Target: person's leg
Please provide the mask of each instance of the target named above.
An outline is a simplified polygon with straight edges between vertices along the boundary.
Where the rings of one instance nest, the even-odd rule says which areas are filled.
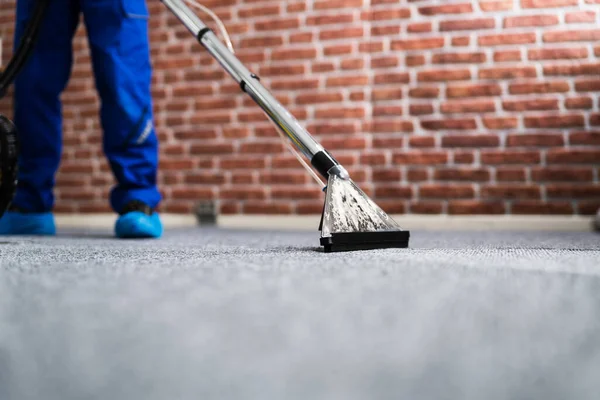
[[[144,0],[82,0],[82,8],[88,32],[97,90],[102,102],[100,113],[104,133],[103,148],[117,182],[110,195],[111,206],[116,213],[121,214],[121,221],[127,221],[126,227],[121,229],[117,226],[117,236],[144,237],[160,236],[162,228],[154,211],[161,199],[157,184],[158,154],[158,141],[154,126],[151,92],[151,66],[148,29],[148,9]],[[142,232],[136,230],[135,221],[145,218],[142,222]],[[135,211],[134,217],[124,215]]]
[[[20,139],[18,186],[11,208],[0,221],[0,234],[55,234],[54,220],[51,212],[54,205],[53,189],[55,182],[55,175],[60,163],[62,148],[62,111],[60,96],[69,79],[72,63],[72,39],[78,23],[78,0],[53,0],[48,7],[39,32],[38,40],[29,58],[14,83],[14,120]],[[35,0],[18,0],[14,44],[15,49],[22,37],[35,5]]]

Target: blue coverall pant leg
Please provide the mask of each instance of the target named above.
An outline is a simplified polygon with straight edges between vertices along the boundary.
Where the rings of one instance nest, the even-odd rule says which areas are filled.
[[[96,86],[101,101],[100,118],[103,134],[103,149],[117,182],[110,195],[112,209],[119,213],[130,200],[140,200],[155,208],[161,199],[157,186],[158,152],[158,141],[153,122],[153,107],[151,95],[151,66],[148,36],[148,10],[145,0],[52,0],[40,30],[39,40],[30,58],[15,82],[15,124],[20,133],[22,144],[20,161],[19,186],[13,203],[20,208],[37,212],[50,211],[54,205],[53,189],[62,151],[62,107],[59,99],[68,82],[72,66],[72,40],[82,11],[87,31]],[[20,39],[34,6],[34,0],[18,0],[15,44]]]

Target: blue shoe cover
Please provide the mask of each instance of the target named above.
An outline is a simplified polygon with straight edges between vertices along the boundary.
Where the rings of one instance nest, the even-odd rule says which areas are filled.
[[[0,235],[20,235],[43,236],[52,236],[56,235],[56,228],[53,214],[49,212],[45,213],[24,213],[9,211],[8,210],[0,220]]]
[[[151,215],[137,211],[133,211],[120,216],[117,221],[115,227],[115,233],[118,238],[129,238],[133,239],[140,238],[159,238],[163,232],[163,226],[158,214],[154,213]]]

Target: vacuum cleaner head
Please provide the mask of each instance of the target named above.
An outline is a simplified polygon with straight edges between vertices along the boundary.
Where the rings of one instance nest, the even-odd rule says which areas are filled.
[[[334,174],[330,174],[326,191],[325,204],[320,229],[322,234],[321,243],[325,252],[332,252],[389,248],[408,248],[410,232],[401,229],[399,225],[372,200],[350,179]]]

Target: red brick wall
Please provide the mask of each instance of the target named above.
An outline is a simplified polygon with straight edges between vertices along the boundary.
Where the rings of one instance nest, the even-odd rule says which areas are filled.
[[[388,211],[402,213],[591,214],[600,206],[600,0],[475,0],[469,1],[393,0],[203,0],[224,19],[233,36],[238,55],[328,150],[348,168],[356,181]],[[290,153],[284,149],[270,123],[158,0],[150,0],[156,121],[162,144],[160,182],[165,198],[162,210],[188,213],[199,199],[220,199],[223,213],[319,213],[323,194]],[[113,180],[101,153],[98,107],[83,28],[76,39],[76,65],[64,99],[65,150],[57,187],[57,210],[93,212],[108,210],[106,198]],[[10,54],[14,1],[0,4],[0,33],[4,40],[4,55]],[[2,110],[9,113],[10,99],[2,100]]]

